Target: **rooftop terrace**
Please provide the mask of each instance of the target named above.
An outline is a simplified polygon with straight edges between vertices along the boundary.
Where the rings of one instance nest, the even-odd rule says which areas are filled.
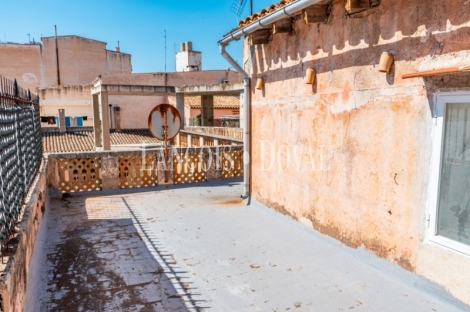
[[[241,184],[238,179],[213,181],[181,186],[164,185],[139,191],[133,190],[111,190],[99,192],[76,193],[66,197],[52,197],[40,228],[32,260],[32,275],[28,287],[25,311],[67,311],[73,306],[76,311],[329,311],[464,311],[466,307],[457,303],[440,287],[364,250],[350,248],[256,202],[248,206],[240,200]]]

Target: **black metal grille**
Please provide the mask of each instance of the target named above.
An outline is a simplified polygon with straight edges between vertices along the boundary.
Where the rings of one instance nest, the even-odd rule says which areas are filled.
[[[2,251],[8,242],[14,229],[26,195],[39,169],[42,157],[42,149],[39,107],[39,96],[30,94],[32,93],[17,86],[17,82],[6,79],[0,76],[0,247]]]

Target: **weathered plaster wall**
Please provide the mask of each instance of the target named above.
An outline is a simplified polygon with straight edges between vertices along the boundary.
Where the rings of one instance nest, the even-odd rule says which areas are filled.
[[[107,75],[128,74],[132,73],[131,55],[129,54],[106,50],[106,43],[76,36],[59,36],[58,40],[61,86],[57,86],[57,72],[55,42],[55,37],[48,37],[42,38],[42,44],[29,45],[25,44],[0,44],[0,75],[12,79],[17,79],[19,85],[34,92],[38,88],[41,100],[41,116],[55,116],[59,109],[66,108],[66,116],[85,116],[92,117],[91,92],[89,84],[99,75]]]
[[[449,267],[443,260],[450,257],[446,249],[427,246],[424,240],[426,208],[432,138],[432,95],[447,85],[426,84],[426,79],[401,80],[401,74],[428,69],[453,66],[468,63],[470,41],[461,39],[470,35],[470,14],[467,9],[468,1],[429,1],[422,5],[410,0],[386,0],[367,17],[354,19],[345,16],[343,1],[335,1],[328,23],[307,25],[300,19],[295,22],[296,35],[276,34],[270,44],[249,47],[245,40],[244,51],[246,68],[252,73],[253,193],[258,200],[352,246],[363,246],[379,255],[441,283],[459,298],[469,303],[470,271],[461,269],[470,265],[468,257],[453,253],[452,259],[461,266]],[[395,63],[389,74],[380,73],[377,68],[380,56],[383,51],[394,51]],[[456,88],[468,87],[469,73],[443,78],[456,81]],[[305,70],[310,67],[315,68],[317,81],[314,86],[304,84]],[[265,90],[255,90],[254,84],[261,75],[266,81]],[[443,268],[439,271],[431,269],[437,265]]]
[[[125,55],[118,52],[106,51],[106,43],[76,36],[58,36],[59,57],[61,85],[73,85],[88,84],[92,82],[98,75],[124,73],[131,73],[130,55]],[[55,45],[55,37],[42,38],[43,46],[43,51],[44,77],[41,86],[46,87],[52,85],[57,85],[57,81]]]
[[[224,108],[214,108],[214,119],[219,119],[223,116],[227,116],[238,115],[239,111],[238,109]],[[201,109],[199,108],[191,108],[190,111],[190,117],[192,118],[197,117],[200,113],[201,115]]]
[[[174,96],[139,96],[117,95],[109,95],[109,103],[115,106],[119,106],[121,109],[121,129],[133,129],[148,128],[148,117],[152,109],[157,105],[165,103],[176,105],[174,98]],[[219,118],[222,116],[234,115],[233,112],[237,109],[224,109],[216,108],[214,111],[214,118]],[[193,118],[202,113],[200,109],[187,109],[185,113],[186,124],[189,124],[189,118]]]
[[[91,85],[71,85],[73,86],[53,87],[37,89],[41,100],[41,116],[54,116],[58,113],[58,109],[66,108],[65,109],[66,116],[87,116],[92,118],[92,108]]]
[[[120,108],[121,129],[148,129],[148,118],[152,109],[159,104],[168,103],[168,96],[140,96],[118,95],[110,95],[108,102],[114,106],[119,106]]]
[[[118,74],[132,73],[131,59],[131,55],[129,54],[122,53],[115,51],[111,51],[107,50],[106,52],[107,64],[107,71],[106,73],[111,75]]]
[[[24,88],[33,90],[40,85],[42,75],[41,50],[41,45],[39,44],[32,45],[16,44],[0,44],[0,75],[12,80],[17,79],[19,85]]]
[[[156,73],[110,75],[102,76],[102,83],[107,84],[128,85],[175,86],[215,84],[220,84],[227,78],[232,83],[239,82],[240,78],[239,74],[233,71],[217,70],[212,71]],[[176,99],[174,95],[166,96],[141,96],[119,95],[109,95],[109,103],[116,105],[121,107],[121,125],[122,129],[148,128],[148,117],[152,109],[159,104],[168,103],[176,106]],[[191,113],[188,109],[189,114],[185,116],[187,124]]]
[[[106,43],[77,36],[58,36],[60,80],[62,86],[90,84],[98,75],[113,74],[128,74],[132,73],[131,55],[129,54],[106,50]],[[25,44],[0,44],[0,75],[12,79],[16,78],[21,86],[33,90],[37,87],[44,88],[57,85],[57,69],[55,37],[43,37],[42,44],[38,43],[33,45]]]

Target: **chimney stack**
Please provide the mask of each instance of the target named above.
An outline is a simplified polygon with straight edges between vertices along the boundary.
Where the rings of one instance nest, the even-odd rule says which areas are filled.
[[[176,71],[179,72],[194,71],[198,71],[202,70],[202,59],[201,52],[193,51],[192,42],[188,41],[180,44],[180,52],[176,53],[175,58],[176,64]]]

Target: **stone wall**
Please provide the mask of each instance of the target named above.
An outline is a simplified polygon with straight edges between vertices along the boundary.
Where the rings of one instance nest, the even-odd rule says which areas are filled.
[[[46,179],[46,164],[43,162],[40,172],[30,191],[18,222],[18,232],[11,242],[4,258],[5,264],[1,263],[2,271],[0,278],[1,311],[23,311],[23,307],[26,295],[26,289],[28,282],[28,276],[30,268],[30,262],[39,225],[45,211],[48,185]]]
[[[350,18],[344,14],[344,2],[335,0],[327,24],[305,24],[301,18],[295,22],[295,35],[276,34],[269,44],[250,46],[244,41],[244,63],[252,78],[252,142],[253,194],[256,199],[353,247],[363,247],[410,270],[415,271],[444,285],[457,297],[469,303],[470,271],[462,269],[470,265],[469,257],[426,243],[425,239],[428,198],[435,195],[428,193],[430,175],[433,119],[432,112],[434,94],[447,90],[468,90],[469,74],[465,73],[434,78],[402,79],[403,74],[429,69],[468,65],[470,42],[462,39],[470,34],[470,15],[467,1],[438,1],[384,0],[364,18]],[[392,50],[396,60],[389,73],[378,72],[378,65],[381,53]],[[317,72],[315,85],[304,84],[306,68],[314,68]],[[254,86],[258,77],[264,77],[265,90],[256,90]]]

